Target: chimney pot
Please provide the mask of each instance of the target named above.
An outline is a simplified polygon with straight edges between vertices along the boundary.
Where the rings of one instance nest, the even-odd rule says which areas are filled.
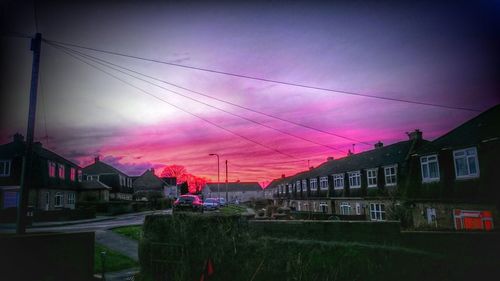
[[[97,156],[94,158],[95,162],[96,163],[100,161],[100,157],[98,156]]]
[[[415,129],[413,132],[407,133],[407,134],[409,138],[409,140],[414,140],[419,141],[417,140],[422,140],[422,133],[419,129]]]
[[[383,147],[383,143],[380,141],[378,142],[374,145],[375,149],[382,148]]]
[[[328,156],[327,161],[333,161],[334,159],[334,157],[329,157]]]
[[[281,178],[285,178],[285,174],[283,174],[282,173]]]

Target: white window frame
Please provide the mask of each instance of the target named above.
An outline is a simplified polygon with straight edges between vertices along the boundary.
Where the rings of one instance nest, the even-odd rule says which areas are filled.
[[[436,154],[432,154],[434,155],[429,155],[420,157],[421,170],[422,182],[426,183],[431,182],[439,181],[440,179],[440,173],[439,168],[438,155]],[[430,172],[430,165],[433,165],[431,164],[436,164],[437,175],[435,177],[431,177]],[[425,176],[425,172],[427,172],[427,177]]]
[[[356,215],[361,215],[361,204],[359,203],[355,203],[355,209]]]
[[[462,149],[453,151],[455,172],[456,178],[456,179],[460,179],[475,178],[479,177],[479,165],[477,151],[476,147],[469,147],[471,148]],[[464,175],[458,175],[457,159],[463,159],[461,158],[465,159],[465,162],[468,174]],[[470,169],[471,167],[469,161],[469,159],[474,159],[474,164],[476,171],[476,173],[471,173]],[[474,153],[470,155],[467,155],[468,153],[469,152]],[[457,154],[462,154],[463,152],[463,155],[459,155]]]
[[[64,194],[61,192],[56,192],[54,196],[54,207],[62,207],[64,204]],[[58,199],[59,197],[59,201],[58,203]]]
[[[301,186],[303,191],[306,192],[307,192],[307,181],[308,180],[304,179],[303,178]]]
[[[75,204],[75,193],[68,193],[68,198],[67,203],[73,205]]]
[[[298,180],[296,181],[296,185],[297,189],[296,190],[297,192],[301,192],[302,190],[301,184],[301,180]]]
[[[397,164],[393,165],[384,166],[384,174],[385,186],[396,186],[397,184],[397,168],[398,168]],[[391,169],[394,169],[394,174],[388,174],[388,171],[391,171]],[[390,180],[391,182],[388,183],[388,178],[391,179],[392,179],[393,176],[394,178],[394,182],[392,182],[392,180]]]
[[[329,207],[327,203],[325,201],[321,201],[319,204],[319,206],[320,212],[324,213],[328,213],[328,207]]]
[[[99,181],[99,175],[87,175],[87,179],[88,181],[95,180]]]
[[[57,172],[58,178],[63,179],[65,179],[65,168],[64,164],[59,164],[58,162],[58,167]]]
[[[349,180],[349,188],[360,188],[361,186],[361,175],[360,171],[351,171],[353,172],[348,172]],[[357,180],[357,185],[355,185],[353,184],[356,178]]]
[[[371,168],[373,169],[368,169],[366,170],[367,182],[367,186],[368,188],[377,187],[377,182],[378,168]],[[374,180],[374,183],[369,182],[372,180]]]
[[[341,202],[339,206],[340,213],[341,215],[351,215],[351,209],[352,209],[349,203],[347,202]],[[346,210],[347,210],[347,214],[346,214]]]
[[[0,160],[0,164],[4,165],[3,166],[2,170],[0,170],[0,177],[9,177],[11,172],[11,160]]]
[[[48,160],[48,173],[50,178],[55,178],[56,176],[56,163],[52,161]]]
[[[333,180],[334,190],[343,190],[344,188],[345,183],[344,182],[344,174],[334,174],[333,176]]]
[[[311,178],[310,180],[309,178],[310,185],[310,189],[316,191],[318,189],[317,180],[316,178]]]
[[[386,217],[385,204],[381,203],[370,203],[370,217],[371,221],[385,221],[386,219]]]
[[[326,176],[322,177],[320,177],[320,189],[323,190],[328,190],[328,177]]]

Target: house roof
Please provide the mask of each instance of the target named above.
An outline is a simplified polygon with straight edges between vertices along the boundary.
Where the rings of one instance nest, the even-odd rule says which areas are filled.
[[[251,191],[261,191],[263,190],[259,183],[255,182],[228,182],[228,192],[232,192]],[[217,183],[208,183],[204,186],[211,192],[217,192],[218,190],[218,185]],[[225,192],[226,185],[225,181],[220,183],[220,190]]]
[[[0,157],[4,157],[11,158],[19,156],[23,156],[26,148],[26,142],[23,140],[16,140],[6,144],[0,145]],[[43,147],[40,142],[35,142],[33,145],[33,149],[34,153],[40,157],[48,159],[55,161],[59,163],[64,163],[75,167],[80,169],[80,166],[67,159],[62,156]]]
[[[83,168],[84,173],[88,175],[103,174],[121,174],[125,176],[129,176],[128,175],[115,168],[110,165],[103,162],[97,159],[94,163],[87,166]]]
[[[283,183],[291,183],[300,180],[313,177],[327,176],[332,174],[341,173],[379,167],[404,162],[412,151],[421,146],[429,142],[425,140],[421,140],[417,142],[411,140],[407,140],[360,153],[333,160],[329,160],[323,163],[319,166],[310,170],[300,172],[292,176],[272,182],[276,185]]]
[[[82,181],[81,184],[81,189],[86,190],[111,190],[112,188],[107,185],[103,183],[98,180],[92,180],[88,181]]]
[[[133,185],[134,189],[161,189],[164,187],[163,186],[167,185],[162,179],[156,176],[152,170],[146,170],[142,175],[138,177],[133,181]]]
[[[425,145],[420,149],[415,152],[418,154],[426,154],[438,151],[445,148],[459,148],[477,144],[482,142],[500,139],[500,104],[489,109],[468,121],[455,128],[437,139]]]

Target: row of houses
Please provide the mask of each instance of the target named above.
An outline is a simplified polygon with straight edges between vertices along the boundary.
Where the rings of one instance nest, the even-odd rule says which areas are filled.
[[[453,229],[492,229],[499,216],[498,212],[500,204],[500,180],[496,173],[500,164],[500,105],[497,105],[433,141],[425,140],[421,131],[416,130],[407,134],[407,140],[385,146],[379,141],[371,150],[337,159],[330,158],[319,166],[288,177],[284,176],[271,182],[266,189],[265,197],[299,212],[320,212],[344,217],[381,221],[403,217],[414,227]]]
[[[143,199],[141,198],[134,198],[134,194],[139,194],[144,191],[148,192],[155,191],[171,198],[178,197],[178,193],[175,178],[161,178],[156,176],[153,169],[148,170],[139,176],[131,176],[103,162],[96,156],[94,163],[83,168],[69,160],[43,147],[38,141],[34,144],[33,167],[33,185],[29,190],[29,205],[36,210],[54,210],[66,208],[75,209],[77,201],[98,201]],[[18,206],[21,174],[26,144],[22,135],[15,134],[12,142],[0,146],[0,210]]]

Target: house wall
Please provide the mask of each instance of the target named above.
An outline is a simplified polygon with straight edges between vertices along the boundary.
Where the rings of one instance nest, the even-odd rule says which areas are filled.
[[[42,188],[42,189],[30,191],[30,201],[36,204],[31,204],[41,210],[55,210],[64,208],[75,209],[75,205],[77,200],[77,192],[74,190],[68,190],[50,189]],[[56,198],[55,197],[58,192],[62,195],[62,206],[55,207]],[[75,203],[71,204],[68,203],[69,194],[74,194],[75,198]],[[49,196],[49,203],[47,207],[46,200],[46,194],[50,195]]]
[[[109,194],[110,194],[109,190],[83,190],[78,193],[78,201],[109,201]]]

